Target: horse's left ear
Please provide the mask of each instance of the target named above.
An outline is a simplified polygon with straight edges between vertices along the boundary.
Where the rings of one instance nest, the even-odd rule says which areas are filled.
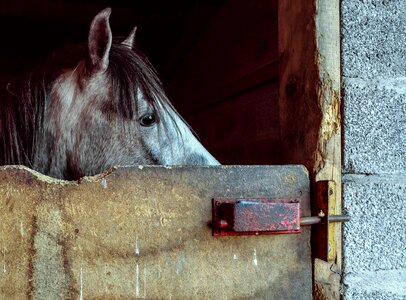
[[[128,36],[121,44],[126,46],[131,49],[133,49],[135,42],[135,37],[137,29],[137,27],[134,27]]]
[[[112,41],[112,35],[109,22],[109,18],[111,13],[111,8],[106,8],[97,14],[93,20],[90,29],[88,40],[90,66],[94,72],[103,71],[107,69],[109,62],[109,55],[111,47]]]

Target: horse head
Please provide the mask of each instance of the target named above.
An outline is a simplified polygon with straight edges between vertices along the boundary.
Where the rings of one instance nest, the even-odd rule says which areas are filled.
[[[57,178],[76,179],[86,175],[94,175],[114,166],[149,164],[180,165],[218,165],[218,161],[202,146],[185,122],[170,103],[153,68],[146,58],[134,46],[135,29],[122,42],[117,42],[113,39],[109,21],[111,9],[107,8],[96,15],[91,24],[87,44],[80,59],[69,68],[58,68],[54,67],[46,69],[46,75],[42,74],[43,78],[52,78],[52,82],[43,88],[45,99],[43,109],[30,109],[41,113],[41,117],[37,117],[33,123],[33,147],[28,165],[41,172]]]

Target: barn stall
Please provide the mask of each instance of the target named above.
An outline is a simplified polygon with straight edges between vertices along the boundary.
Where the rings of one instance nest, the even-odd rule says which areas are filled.
[[[224,299],[233,297],[256,298],[311,298],[312,292],[338,296],[339,276],[334,276],[342,266],[341,225],[326,222],[323,230],[313,230],[313,247],[310,252],[310,227],[304,228],[300,234],[239,237],[212,237],[212,198],[301,199],[301,216],[309,216],[321,213],[316,208],[323,206],[323,216],[341,214],[340,62],[339,43],[339,2],[317,1],[305,4],[294,1],[223,1],[152,3],[93,1],[70,2],[45,0],[28,4],[17,1],[1,5],[3,28],[14,28],[3,32],[10,46],[2,48],[2,78],[4,82],[48,56],[57,45],[86,40],[90,19],[103,7],[112,5],[112,27],[115,34],[125,36],[134,25],[138,25],[137,42],[156,67],[175,106],[195,130],[205,146],[225,165],[279,165],[283,167],[238,167],[184,168],[146,167],[115,170],[74,183],[57,181],[20,168],[3,167],[1,185],[4,191],[2,199],[3,271],[1,292],[6,296],[81,298],[212,298],[214,294]],[[329,193],[316,192],[322,181]],[[263,260],[262,270],[254,269],[260,261],[259,254]],[[236,264],[236,270],[228,264],[226,257]],[[179,215],[191,219],[187,225]],[[145,185],[157,188],[146,191]]]

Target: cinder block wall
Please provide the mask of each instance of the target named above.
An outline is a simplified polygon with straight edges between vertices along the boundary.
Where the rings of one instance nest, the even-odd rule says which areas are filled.
[[[342,0],[342,60],[344,119],[344,150],[343,173],[344,208],[352,217],[352,221],[344,226],[344,275],[345,299],[406,299],[406,0]]]

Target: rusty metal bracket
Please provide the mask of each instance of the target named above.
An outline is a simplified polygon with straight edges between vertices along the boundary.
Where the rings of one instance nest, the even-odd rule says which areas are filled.
[[[319,181],[316,182],[312,213],[322,218],[321,224],[312,228],[312,253],[314,258],[318,258],[327,262],[335,263],[337,252],[336,242],[334,237],[336,217],[335,205],[336,201],[336,183],[333,181]],[[349,216],[344,216],[343,222],[351,220]]]

